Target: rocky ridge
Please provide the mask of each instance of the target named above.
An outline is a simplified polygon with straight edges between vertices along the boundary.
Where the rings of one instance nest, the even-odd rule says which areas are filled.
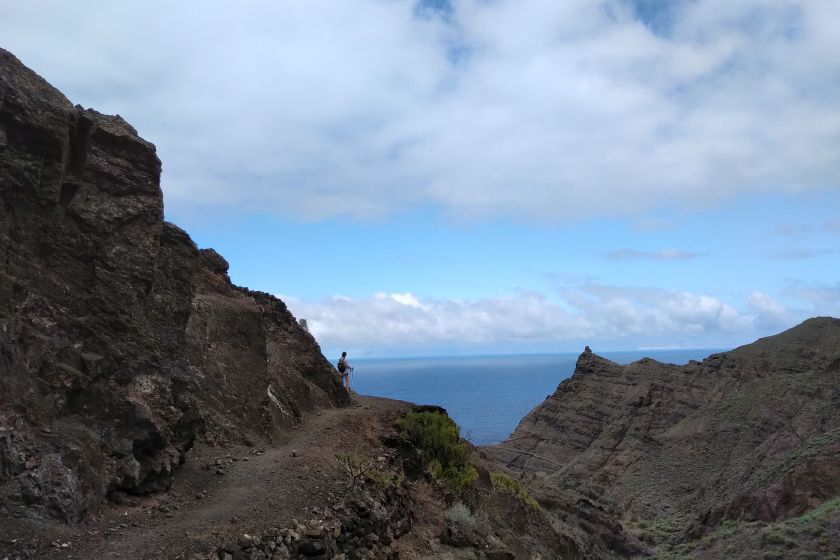
[[[560,384],[554,394],[527,415],[506,442],[485,451],[525,475],[537,495],[548,501],[561,490],[573,489],[620,513],[619,521],[651,544],[678,543],[704,537],[724,524],[755,523],[766,525],[805,515],[840,495],[840,319],[815,317],[784,333],[686,365],[664,364],[648,359],[621,366],[586,350],[580,356],[573,376]],[[645,528],[667,526],[664,534],[652,536]]]
[[[144,493],[164,488],[196,439],[252,442],[275,440],[301,419],[301,411],[347,404],[350,400],[313,338],[301,328],[279,299],[231,285],[225,260],[213,250],[199,250],[184,231],[164,220],[160,179],[161,165],[153,147],[119,116],[109,116],[76,106],[5,50],[0,49],[0,514],[54,516],[71,523],[81,519],[107,496]]]

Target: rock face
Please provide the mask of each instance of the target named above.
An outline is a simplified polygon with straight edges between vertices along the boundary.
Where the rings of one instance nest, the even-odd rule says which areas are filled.
[[[145,493],[163,487],[197,436],[210,439],[257,440],[276,437],[301,417],[301,410],[345,404],[350,400],[313,338],[299,327],[282,302],[269,295],[235,287],[228,281],[226,261],[212,250],[199,250],[184,231],[163,221],[163,201],[159,181],[161,166],[153,147],[122,119],[73,106],[67,99],[9,53],[0,49],[0,514],[48,515],[75,522],[111,492]]]
[[[334,369],[324,358],[314,338],[300,327],[283,302],[268,294],[233,286],[227,276],[227,262],[212,249],[201,250],[192,279],[195,290],[186,327],[187,386],[190,393],[201,402],[202,416],[211,438],[247,442],[264,438],[275,439],[302,417],[302,411],[350,403],[349,394],[341,387]]]
[[[530,476],[545,497],[569,487],[610,504],[626,519],[660,520],[666,518],[680,520],[682,531],[702,531],[725,520],[772,522],[801,514],[840,494],[840,319],[816,318],[778,335],[683,366],[663,364],[647,358],[622,367],[587,350],[579,357],[574,375],[560,384],[556,392],[524,418],[509,439],[488,452]]]

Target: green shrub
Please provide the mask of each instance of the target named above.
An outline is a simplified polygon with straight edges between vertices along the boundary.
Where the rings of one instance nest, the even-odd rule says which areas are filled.
[[[410,412],[399,421],[399,426],[408,437],[411,442],[423,452],[429,461],[435,460],[444,466],[466,464],[469,460],[469,447],[460,439],[458,426],[451,418],[437,411],[430,412]]]
[[[398,421],[398,425],[407,439],[421,452],[424,464],[434,479],[444,481],[455,494],[460,494],[474,483],[478,478],[478,472],[471,463],[469,445],[461,440],[458,427],[453,420],[446,415],[436,411],[430,412],[411,412]]]
[[[390,471],[385,469],[375,468],[368,473],[367,475],[369,479],[382,486],[401,486],[405,479],[405,475],[401,472]]]
[[[541,507],[537,501],[515,480],[506,474],[501,472],[495,472],[491,474],[491,479],[494,485],[494,487],[504,489],[510,492],[521,499],[525,504],[536,510],[540,510]]]
[[[435,480],[440,480],[445,482],[453,493],[460,495],[478,479],[479,473],[472,464],[468,464],[461,466],[450,465],[444,468],[438,460],[431,460],[427,467],[429,472]]]

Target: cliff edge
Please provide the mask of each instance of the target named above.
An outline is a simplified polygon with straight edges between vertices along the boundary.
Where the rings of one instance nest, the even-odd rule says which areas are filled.
[[[195,440],[257,443],[276,439],[300,420],[303,411],[347,404],[350,399],[314,340],[276,297],[233,286],[227,275],[227,262],[213,250],[199,250],[185,232],[163,220],[163,200],[160,184],[161,165],[153,147],[119,116],[108,116],[72,105],[62,94],[4,50],[0,49],[0,515],[49,516],[76,522],[105,499],[163,489]]]

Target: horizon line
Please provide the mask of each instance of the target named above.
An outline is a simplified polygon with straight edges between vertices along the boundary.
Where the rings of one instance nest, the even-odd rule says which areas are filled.
[[[359,356],[354,360],[387,360],[392,359],[399,360],[453,358],[479,358],[502,357],[539,356],[579,355],[584,352],[567,351],[565,352],[528,352],[520,353],[516,352],[487,354],[442,354],[416,355],[387,355]],[[602,355],[620,353],[665,352],[703,350],[712,353],[731,350],[735,348],[717,347],[643,347],[632,349],[606,350],[596,351],[590,348],[594,354]]]

